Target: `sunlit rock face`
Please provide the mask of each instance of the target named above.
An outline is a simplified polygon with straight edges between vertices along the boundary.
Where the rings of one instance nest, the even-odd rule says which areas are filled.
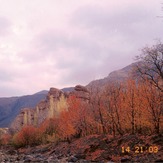
[[[67,93],[63,92],[63,91],[56,88],[50,88],[50,89],[47,96],[45,100],[40,101],[34,108],[23,108],[15,119],[11,125],[11,129],[15,130],[19,130],[25,125],[33,125],[37,126],[41,124],[45,119],[59,116],[60,113],[68,108],[68,104],[67,102],[69,97],[71,96],[75,96],[75,97],[80,99],[83,102],[89,103],[90,96],[89,98],[89,92],[86,88],[86,87],[79,85],[77,85],[74,90],[74,91]]]
[[[66,96],[63,91],[60,90],[55,88],[50,88],[50,89],[47,96],[45,100],[40,101],[34,108],[23,108],[15,119],[11,125],[11,128],[15,130],[19,130],[22,126],[27,125],[33,125],[37,126],[43,122],[46,118],[51,118],[55,116],[58,116],[61,111],[65,109],[67,109],[67,100]]]

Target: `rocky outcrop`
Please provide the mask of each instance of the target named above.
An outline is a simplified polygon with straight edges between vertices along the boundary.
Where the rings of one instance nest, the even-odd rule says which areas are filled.
[[[75,96],[75,97],[80,99],[85,102],[89,103],[90,99],[90,93],[86,87],[79,85],[78,85],[73,89],[75,90],[70,93],[71,96]]]
[[[19,114],[11,125],[11,128],[17,131],[18,130],[24,125],[28,125],[27,124],[31,125],[33,123],[34,117],[34,109],[30,108],[25,108],[21,110]]]
[[[20,112],[11,125],[11,129],[15,131],[15,130],[19,130],[22,126],[27,125],[33,125],[37,126],[41,124],[46,118],[51,118],[55,116],[59,116],[60,112],[67,109],[68,107],[67,100],[70,96],[74,96],[84,102],[89,102],[89,92],[84,86],[78,85],[77,85],[73,91],[69,93],[63,91],[56,88],[50,88],[50,89],[45,100],[40,101],[34,108],[23,108]]]
[[[46,118],[50,118],[54,116],[58,116],[59,114],[62,110],[67,108],[67,100],[65,95],[64,92],[56,88],[50,88],[50,89],[47,96],[45,100],[40,101],[34,108],[23,108],[18,115],[11,125],[11,129],[15,130],[19,130],[22,126],[27,125],[33,125],[37,126],[43,122]]]
[[[0,128],[0,135],[5,134],[7,134],[9,132],[9,128]]]

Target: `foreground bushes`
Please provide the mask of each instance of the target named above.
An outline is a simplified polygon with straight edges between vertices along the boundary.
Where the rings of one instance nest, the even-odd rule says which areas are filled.
[[[54,120],[56,119],[48,119],[50,120],[45,120],[39,127],[35,127],[31,125],[25,126],[18,132],[16,133],[15,134],[12,139],[12,143],[14,146],[19,148],[19,147],[36,146],[34,145],[45,144],[51,142],[56,142],[58,139],[58,137],[55,131],[56,131],[55,125],[54,124]]]
[[[32,126],[26,126],[22,128],[20,132],[19,132],[13,136],[13,141],[12,141],[14,146],[19,147],[32,146],[37,145],[41,143],[41,134],[39,130],[39,129],[36,128]]]

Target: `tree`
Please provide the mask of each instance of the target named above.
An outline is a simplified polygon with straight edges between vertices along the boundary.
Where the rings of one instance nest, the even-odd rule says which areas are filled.
[[[163,108],[163,97],[162,92],[157,90],[152,84],[147,81],[144,84],[143,82],[142,89],[142,101],[146,102],[144,104],[149,114],[147,115],[149,116],[148,119],[149,121],[152,125],[155,131],[155,133],[159,134],[162,127]]]
[[[136,126],[136,118],[138,105],[138,101],[137,96],[138,98],[137,94],[138,96],[137,92],[137,88],[136,84],[134,80],[128,80],[127,83],[126,88],[124,92],[124,96],[125,94],[124,99],[125,99],[124,102],[124,107],[125,107],[128,120],[129,124],[131,124],[131,130],[132,134],[135,134]]]
[[[88,135],[92,132],[93,122],[91,115],[90,108],[88,107],[88,103],[80,100],[81,99],[74,97],[76,96],[70,96],[68,100],[68,105],[69,105],[67,113],[68,115],[66,116],[70,118],[67,118],[68,122],[73,125],[74,130],[75,128],[75,132],[74,136],[79,137]]]
[[[159,133],[160,131],[160,123],[161,125],[160,117],[162,116],[163,112],[163,45],[160,40],[159,42],[151,47],[146,47],[142,49],[142,54],[136,57],[137,60],[139,61],[136,67],[136,71],[140,76],[143,80],[144,83],[147,83],[144,95],[143,97],[146,97],[147,108],[151,115],[154,127],[156,133]]]
[[[94,114],[94,118],[95,120],[98,124],[98,125],[101,129],[103,134],[106,134],[106,117],[105,119],[106,112],[104,102],[103,93],[99,90],[101,89],[97,88],[94,91],[93,93],[92,91],[90,103]]]
[[[123,88],[121,84],[118,83],[114,84],[110,84],[105,88],[105,92],[104,92],[106,100],[105,98],[105,103],[107,112],[107,116],[108,122],[110,125],[110,129],[112,130],[113,134],[114,137],[115,135],[116,130],[118,134],[123,135],[123,131],[122,127],[123,121],[122,123],[124,116],[124,109],[122,107],[123,98],[122,96]]]
[[[136,67],[136,69],[138,73],[141,77],[141,78],[145,80],[147,79],[157,88],[162,92],[163,92],[163,44],[160,42],[156,43],[158,44],[151,46],[153,47],[146,47],[142,49],[142,54],[136,57],[136,60],[139,61]]]

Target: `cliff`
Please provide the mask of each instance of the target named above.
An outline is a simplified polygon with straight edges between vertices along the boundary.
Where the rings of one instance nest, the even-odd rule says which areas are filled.
[[[74,90],[68,93],[63,91],[56,88],[50,88],[45,100],[40,101],[34,108],[23,108],[13,122],[10,127],[11,129],[15,131],[19,130],[22,126],[27,125],[33,125],[37,126],[41,124],[46,118],[51,118],[55,116],[59,116],[60,112],[67,109],[68,108],[68,104],[67,101],[70,96],[75,96],[75,97],[80,99],[82,102],[86,102],[88,103],[90,98],[89,97],[89,92],[84,86],[78,85],[74,88]]]

